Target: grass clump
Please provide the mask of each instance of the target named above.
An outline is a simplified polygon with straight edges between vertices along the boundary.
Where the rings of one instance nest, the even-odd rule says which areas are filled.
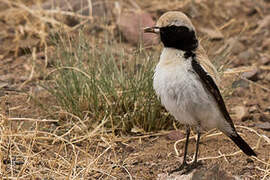
[[[167,129],[172,126],[172,118],[168,117],[154,93],[152,86],[152,80],[154,67],[158,56],[148,53],[143,50],[132,51],[121,47],[121,44],[111,41],[106,41],[100,44],[90,43],[84,34],[80,33],[76,39],[68,37],[60,37],[60,40],[56,41],[56,57],[55,55],[56,66],[55,70],[49,75],[52,76],[53,82],[46,85],[46,89],[54,96],[62,109],[81,118],[88,117],[89,124],[95,124],[100,122],[105,118],[110,118],[106,126],[122,132],[128,132],[133,130],[152,131]]]

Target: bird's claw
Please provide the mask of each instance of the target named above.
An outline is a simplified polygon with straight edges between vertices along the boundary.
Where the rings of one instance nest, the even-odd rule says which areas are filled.
[[[181,164],[181,166],[169,172],[169,175],[175,172],[180,172],[180,174],[187,174],[193,170],[201,166],[202,166],[202,162],[200,161],[196,161],[198,162],[194,162],[190,164],[185,163]]]

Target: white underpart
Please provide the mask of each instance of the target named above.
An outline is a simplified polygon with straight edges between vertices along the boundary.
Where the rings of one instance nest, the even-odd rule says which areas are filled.
[[[226,134],[232,134],[232,129],[230,124],[225,121],[224,117],[218,108],[217,104],[212,96],[202,84],[199,77],[196,73],[192,68],[191,63],[191,59],[184,59],[184,52],[176,49],[170,48],[164,48],[160,57],[160,61],[156,67],[154,77],[154,88],[157,94],[160,98],[161,102],[170,113],[181,123],[199,127],[199,129],[204,130],[215,128],[219,129]]]

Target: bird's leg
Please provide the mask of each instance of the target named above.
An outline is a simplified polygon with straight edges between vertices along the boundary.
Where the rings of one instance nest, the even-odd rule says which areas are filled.
[[[186,174],[193,170],[194,169],[202,165],[201,162],[198,162],[198,154],[199,146],[200,136],[200,132],[201,131],[197,130],[197,137],[196,146],[195,157],[194,161],[190,164],[187,164],[186,160],[187,150],[190,132],[190,128],[191,127],[187,126],[186,135],[187,133],[186,138],[186,140],[184,152],[184,157],[183,162],[180,167],[176,169],[171,171],[170,174],[174,172],[181,171],[182,171],[181,174]]]
[[[193,163],[197,163],[198,152],[199,148],[200,135],[200,131],[197,131],[197,138],[196,145],[195,158]]]
[[[200,135],[200,131],[198,129],[197,131],[197,138],[196,145],[195,158],[193,162],[191,164],[187,165],[185,169],[182,173],[182,174],[186,174],[193,170],[194,169],[202,165],[202,163],[197,161],[199,146]]]
[[[188,147],[190,132],[190,127],[188,124],[186,127],[186,140],[185,144],[184,153],[183,162],[181,166],[183,166],[183,167],[187,165],[186,159]]]
[[[197,130],[197,138],[196,145],[195,158],[191,165],[191,169],[192,167],[193,169],[201,165],[202,165],[200,161],[199,163],[197,159],[198,159],[199,142],[200,140],[200,132],[201,131]]]
[[[190,126],[188,125],[186,125],[186,140],[184,150],[184,155],[182,164],[180,165],[181,166],[171,171],[169,174],[179,171],[180,171],[186,167],[188,165],[186,161],[187,152],[189,140],[190,132]]]

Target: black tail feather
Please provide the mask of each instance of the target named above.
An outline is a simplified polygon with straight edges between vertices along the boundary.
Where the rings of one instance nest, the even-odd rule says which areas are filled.
[[[250,156],[257,156],[256,154],[246,142],[241,138],[239,134],[235,134],[237,135],[233,135],[229,136],[232,141],[247,155]]]

